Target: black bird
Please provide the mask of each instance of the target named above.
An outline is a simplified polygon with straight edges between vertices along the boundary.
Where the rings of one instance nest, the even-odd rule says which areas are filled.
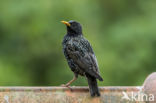
[[[97,83],[97,79],[101,81],[103,81],[103,80],[99,73],[98,65],[96,57],[90,44],[83,36],[81,24],[75,21],[72,20],[68,22],[64,21],[60,21],[65,24],[66,24],[67,28],[67,33],[64,37],[64,39],[62,43],[63,47],[63,51],[66,58],[69,66],[74,73],[74,78],[66,84],[64,86],[68,87],[70,84],[78,78],[78,75],[84,76],[87,78],[89,87],[90,93],[92,97],[96,96],[100,96],[100,94]]]

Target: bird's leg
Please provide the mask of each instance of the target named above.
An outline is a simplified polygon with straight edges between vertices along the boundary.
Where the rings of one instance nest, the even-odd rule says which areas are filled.
[[[74,78],[65,85],[68,86],[78,78],[74,76]]]
[[[74,75],[73,79],[68,82],[68,83],[61,85],[61,86],[65,87],[69,87],[71,83],[73,83],[76,79],[77,81],[77,77],[79,76],[75,75]]]

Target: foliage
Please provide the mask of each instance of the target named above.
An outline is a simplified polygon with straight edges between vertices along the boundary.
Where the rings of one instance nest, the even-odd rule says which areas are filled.
[[[104,82],[99,82],[100,86],[109,85],[141,85],[148,74],[155,71],[156,65],[155,61],[156,61],[156,22],[156,1],[154,0],[83,0],[76,0],[78,1],[70,0],[1,0],[0,3],[0,85],[50,85],[59,85],[66,82],[72,78],[73,74],[69,68],[62,52],[62,47],[61,43],[66,30],[65,26],[59,22],[62,20],[75,20],[80,22],[83,26],[83,31],[84,35],[91,43],[98,60],[101,73],[104,79]],[[87,85],[87,81],[81,77],[72,85]]]

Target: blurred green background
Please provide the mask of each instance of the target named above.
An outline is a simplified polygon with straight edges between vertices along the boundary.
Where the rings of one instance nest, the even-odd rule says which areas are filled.
[[[58,86],[72,79],[73,75],[67,64],[62,51],[62,45],[61,43],[66,32],[66,26],[59,22],[62,20],[75,20],[80,22],[83,26],[83,34],[91,43],[98,60],[101,74],[104,79],[104,82],[98,82],[102,86],[127,85],[131,86],[136,85],[141,85],[148,74],[155,71],[156,67],[156,0],[76,0],[7,0],[1,0],[0,3],[0,86],[23,86],[21,85],[29,86]],[[80,76],[79,79],[71,85],[87,85],[86,79]]]

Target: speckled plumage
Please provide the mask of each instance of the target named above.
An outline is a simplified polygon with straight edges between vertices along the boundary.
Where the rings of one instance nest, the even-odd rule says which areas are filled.
[[[64,39],[62,43],[63,47],[63,51],[66,58],[69,66],[74,73],[77,78],[79,76],[77,75],[86,76],[88,80],[89,86],[91,85],[96,86],[89,92],[91,92],[91,96],[95,96],[95,95],[99,96],[100,95],[99,91],[97,87],[97,83],[96,79],[99,79],[100,81],[104,81],[103,80],[99,73],[98,65],[96,57],[90,44],[83,36],[82,33],[82,31],[74,32],[75,28],[76,29],[76,25],[81,31],[81,25],[78,23],[74,21],[70,21],[69,23],[74,24],[71,26],[75,27],[73,30],[74,31],[71,31],[72,27],[67,27],[67,33],[64,37]]]
[[[90,70],[93,72],[94,72],[98,75],[99,73],[97,61],[91,46],[89,42],[81,35],[77,36],[70,36],[66,35],[64,38],[63,43],[63,51],[65,56],[72,71],[76,74],[78,74],[84,76],[87,71]],[[82,63],[77,63],[78,60],[84,60],[79,62],[84,62]],[[83,67],[87,67],[88,68],[83,68]],[[78,64],[83,64],[81,65]],[[85,66],[82,66],[83,65]],[[86,70],[83,70],[84,69]]]

